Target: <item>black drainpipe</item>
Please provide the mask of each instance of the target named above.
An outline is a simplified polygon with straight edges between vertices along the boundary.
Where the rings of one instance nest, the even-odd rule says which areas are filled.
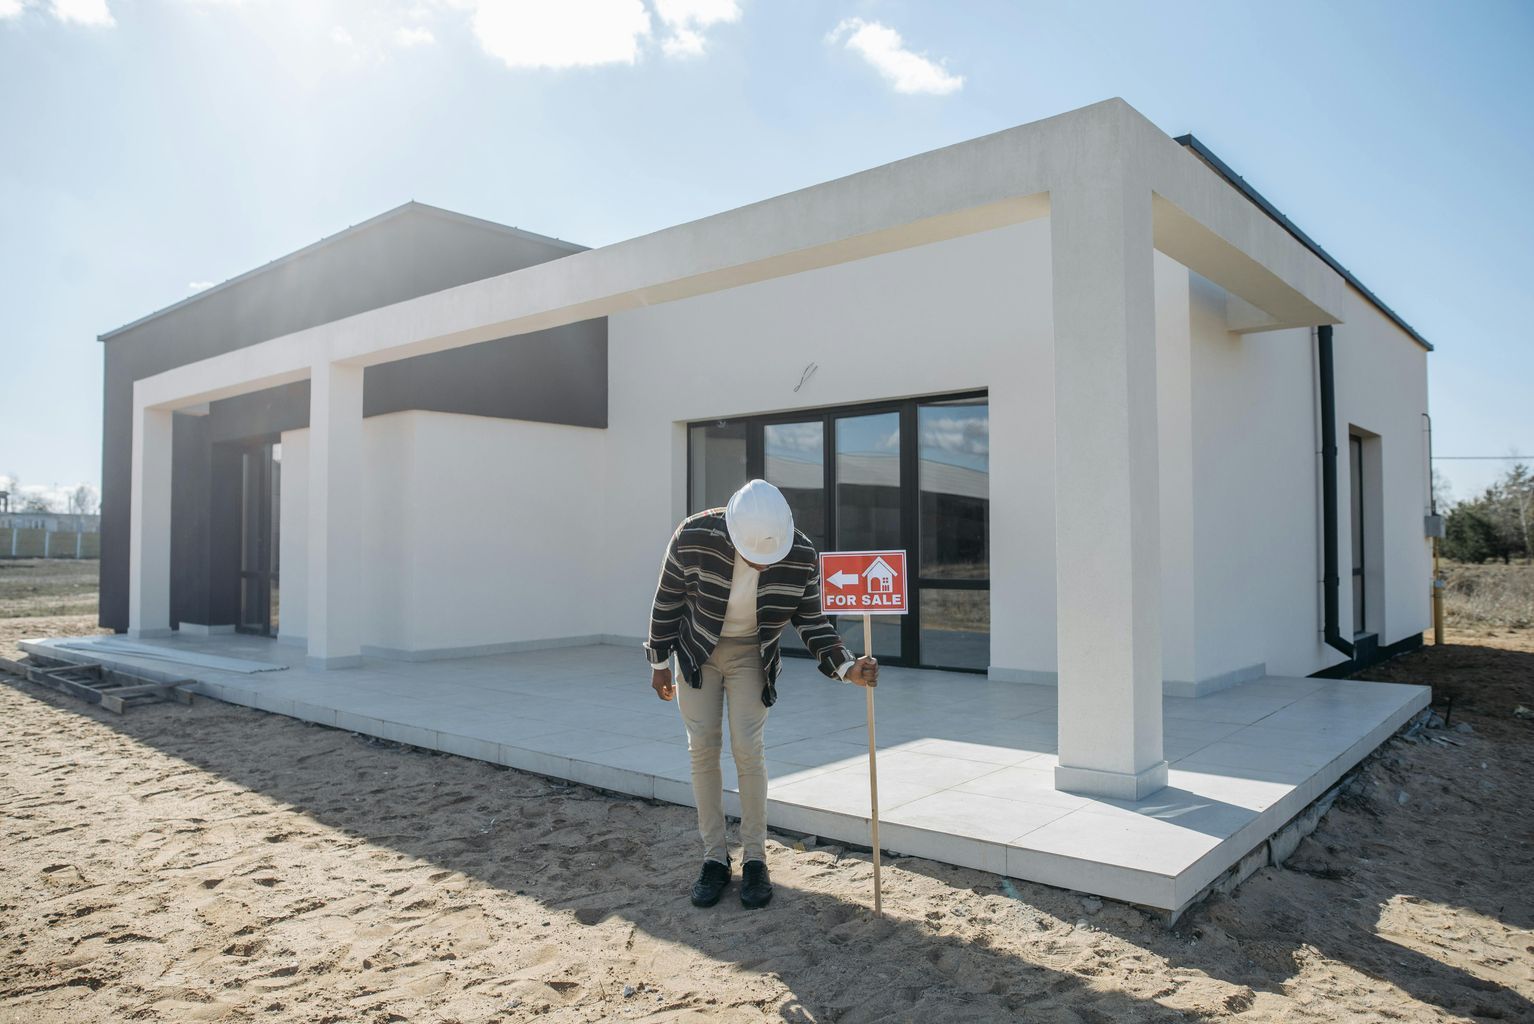
[[[1335,410],[1335,385],[1332,342],[1333,327],[1323,324],[1317,331],[1320,400],[1321,408],[1322,458],[1324,637],[1327,644],[1350,658],[1355,657],[1355,646],[1342,638],[1339,627],[1339,593],[1340,581],[1338,561],[1337,511],[1338,501],[1336,475],[1337,456]]]

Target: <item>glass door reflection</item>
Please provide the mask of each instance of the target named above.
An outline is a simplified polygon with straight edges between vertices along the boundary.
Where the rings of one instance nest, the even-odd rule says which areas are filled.
[[[763,478],[781,489],[792,511],[796,528],[806,534],[819,550],[824,550],[826,538],[825,443],[825,425],[822,418],[809,421],[765,424],[763,428]],[[781,642],[782,649],[804,651],[805,647],[796,630],[790,628],[783,632]]]
[[[901,416],[897,410],[866,415],[837,417],[834,421],[835,457],[835,551],[895,549],[903,548],[901,440]],[[901,657],[903,652],[901,616],[875,616],[873,624],[874,656]],[[853,652],[864,654],[862,615],[838,616],[838,628]],[[914,587],[907,588],[914,595]]]

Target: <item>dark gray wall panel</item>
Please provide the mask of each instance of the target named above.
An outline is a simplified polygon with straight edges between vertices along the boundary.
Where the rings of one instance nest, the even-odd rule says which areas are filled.
[[[241,528],[241,451],[238,445],[212,445],[211,458],[211,496],[207,583],[209,625],[232,625],[237,623],[239,614],[239,583]]]
[[[364,416],[414,409],[596,427],[607,426],[607,320],[603,318],[366,368],[364,382]]]
[[[307,380],[210,403],[209,411],[210,428],[209,439],[214,444],[236,441],[275,440],[282,431],[307,427],[309,420],[310,384]]]
[[[526,235],[413,203],[155,316],[104,336],[104,363],[100,623],[119,630],[126,629],[133,382],[168,369],[364,311],[568,255],[580,247]],[[517,339],[509,339],[411,360],[412,368],[369,367],[364,395],[369,414],[418,408],[602,426],[606,424],[606,321],[593,321]],[[211,405],[206,443],[260,436],[307,424],[308,387],[307,382]],[[209,553],[210,572],[217,568],[213,551]],[[218,597],[210,591],[210,616]],[[173,583],[173,610],[180,589]]]
[[[173,418],[171,527],[171,621],[210,624],[208,601],[208,566],[210,515],[211,452],[208,440],[209,422],[206,416],[175,414]]]

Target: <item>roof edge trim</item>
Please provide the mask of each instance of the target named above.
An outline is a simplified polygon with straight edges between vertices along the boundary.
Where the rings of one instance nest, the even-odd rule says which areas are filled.
[[[323,237],[316,241],[193,294],[97,336],[98,342],[104,342],[116,336],[267,271],[317,251],[343,238],[410,212],[425,214],[441,219],[511,235],[568,250],[570,254],[585,251],[590,247],[420,202],[411,200],[367,219]]]
[[[1331,268],[1390,320],[1427,351],[1434,351],[1434,346],[1319,245],[1193,135],[1189,133],[1176,137],[1174,141],[1187,148]]]

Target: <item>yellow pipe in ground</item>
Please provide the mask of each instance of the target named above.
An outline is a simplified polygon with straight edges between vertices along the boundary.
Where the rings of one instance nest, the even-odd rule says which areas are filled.
[[[1435,646],[1440,646],[1444,644],[1444,628],[1443,597],[1444,581],[1440,571],[1439,538],[1433,537],[1433,546],[1432,612],[1434,640]]]

